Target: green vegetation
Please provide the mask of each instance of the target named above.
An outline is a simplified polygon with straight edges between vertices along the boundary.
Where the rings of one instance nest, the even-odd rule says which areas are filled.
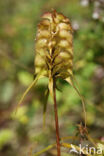
[[[74,36],[73,40],[74,44],[74,75],[76,79],[81,93],[84,97],[86,105],[87,115],[87,126],[90,137],[89,142],[91,143],[91,138],[94,138],[100,146],[104,146],[102,142],[104,142],[104,70],[104,2],[101,0],[91,1],[93,0],[65,0],[67,1],[59,0],[12,0],[1,0],[0,3],[0,156],[20,156],[37,152],[55,143],[54,113],[52,97],[49,97],[46,115],[46,126],[43,130],[43,104],[45,100],[44,96],[48,83],[47,77],[40,80],[35,87],[33,87],[24,100],[21,107],[19,107],[16,115],[14,115],[14,111],[19,100],[22,94],[27,87],[34,79],[34,56],[35,52],[34,49],[37,26],[43,13],[49,11],[53,8],[62,13],[70,19],[74,30]],[[79,133],[77,140],[72,139],[66,140],[66,142],[73,143],[77,145],[80,141],[81,135],[78,129],[78,124],[85,121],[80,98],[72,87],[67,84],[64,80],[58,80],[57,82],[58,90],[56,92],[58,108],[60,131],[61,138],[67,136],[74,136]],[[56,152],[56,148],[52,148],[41,156],[55,156]],[[66,148],[62,148],[62,156],[67,156],[71,155]]]

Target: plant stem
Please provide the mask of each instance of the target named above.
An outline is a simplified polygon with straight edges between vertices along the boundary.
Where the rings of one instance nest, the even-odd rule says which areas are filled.
[[[55,84],[55,80],[53,80],[53,94],[54,106],[55,120],[56,133],[56,137],[57,149],[57,156],[61,156],[60,145],[60,140],[59,129],[58,116],[57,108],[56,97],[56,93]]]

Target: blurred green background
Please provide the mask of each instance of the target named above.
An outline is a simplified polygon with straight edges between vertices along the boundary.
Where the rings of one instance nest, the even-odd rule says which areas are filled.
[[[33,87],[26,97],[21,107],[20,106],[16,115],[13,114],[13,113],[19,99],[26,88],[33,81],[34,65],[34,53],[35,38],[37,26],[41,18],[40,18],[43,13],[49,11],[53,8],[62,13],[70,19],[74,30],[74,74],[78,82],[81,94],[84,96],[86,104],[87,116],[87,125],[91,136],[98,139],[104,139],[104,0],[0,0],[0,156],[16,156],[29,155],[29,150],[36,152],[50,144],[55,142],[54,112],[52,99],[49,96],[46,118],[46,127],[44,132],[42,126],[44,93],[47,88],[48,80],[46,79],[41,79],[35,87]],[[58,86],[62,92],[57,91],[57,98],[59,118],[60,128],[60,133],[61,137],[75,135],[77,130],[77,124],[84,121],[84,117],[80,97],[76,94],[75,90],[64,81],[59,81]],[[54,149],[42,155],[45,156],[54,156],[55,149]],[[64,152],[62,156],[68,156],[67,152]]]

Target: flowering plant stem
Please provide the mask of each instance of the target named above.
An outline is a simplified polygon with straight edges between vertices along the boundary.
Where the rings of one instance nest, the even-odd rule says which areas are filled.
[[[60,145],[60,139],[59,128],[58,115],[57,107],[56,98],[56,91],[55,78],[53,81],[53,94],[54,106],[55,120],[56,133],[56,137],[57,149],[57,156],[61,156]]]

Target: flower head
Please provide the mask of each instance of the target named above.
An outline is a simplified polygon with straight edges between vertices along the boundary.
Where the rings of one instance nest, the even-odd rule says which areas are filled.
[[[61,13],[57,13],[54,9],[54,11],[43,14],[42,19],[43,20],[39,23],[37,32],[36,36],[35,53],[35,73],[36,75],[40,73],[42,70],[42,76],[45,76],[49,78],[49,88],[50,90],[52,84],[52,80],[53,78],[57,78],[59,77],[65,79],[70,77],[71,75],[72,77],[73,58],[73,46],[72,44],[73,32],[69,19],[62,14]]]

